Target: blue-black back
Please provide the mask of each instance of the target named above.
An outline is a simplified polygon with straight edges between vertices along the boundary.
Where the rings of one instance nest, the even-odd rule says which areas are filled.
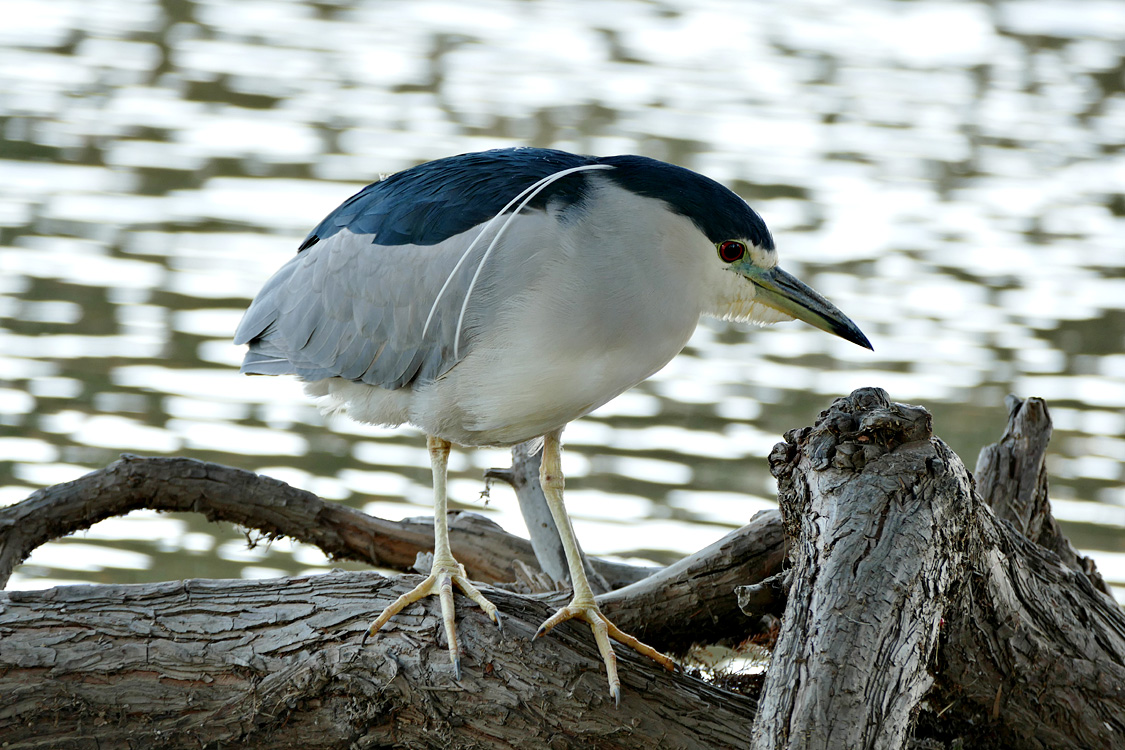
[[[771,235],[763,220],[742,198],[718,182],[688,169],[642,156],[627,155],[598,158],[594,161],[616,167],[603,173],[624,188],[645,196],[662,200],[674,211],[692,220],[711,241],[717,243],[731,239],[748,240],[767,249],[773,249],[774,243]]]
[[[586,157],[556,150],[533,148],[511,148],[459,155],[421,164],[365,187],[326,217],[301,244],[302,250],[346,228],[355,234],[371,234],[378,245],[433,245],[488,221],[516,196],[535,182],[565,169],[594,164],[612,165],[613,169],[595,172],[631,191],[664,201],[671,209],[691,219],[714,242],[739,238],[772,248],[774,242],[762,219],[736,194],[713,180],[681,167],[639,156]],[[583,203],[590,172],[580,172],[552,183],[534,197],[527,208],[540,210],[550,203],[562,209]]]

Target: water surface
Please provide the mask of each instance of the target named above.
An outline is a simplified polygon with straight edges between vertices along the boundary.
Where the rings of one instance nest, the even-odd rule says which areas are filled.
[[[319,415],[291,379],[239,377],[231,334],[250,298],[320,218],[363,184],[420,161],[485,148],[528,144],[597,154],[642,153],[699,170],[733,187],[762,213],[777,238],[783,264],[846,310],[875,343],[873,354],[794,322],[762,330],[709,321],[663,372],[566,430],[568,501],[582,542],[592,552],[667,561],[711,542],[774,501],[765,456],[786,429],[810,423],[830,400],[860,386],[884,386],[895,400],[925,404],[935,414],[935,429],[969,464],[1004,428],[1006,393],[1048,398],[1056,426],[1050,458],[1053,497],[1067,531],[1117,585],[1125,585],[1125,148],[1125,4],[1113,1],[917,2],[531,2],[151,2],[147,0],[0,0],[0,339],[0,503],[103,466],[123,452],[189,456],[253,469],[388,518],[429,513],[429,473],[423,438],[410,429],[382,430]],[[248,550],[243,533],[189,516],[136,513],[38,550],[12,580],[17,588],[75,581],[138,581],[195,576],[271,576],[330,565],[315,549],[282,541]],[[513,495],[500,487],[480,501],[482,470],[508,462],[505,450],[453,454],[453,499],[523,533]]]

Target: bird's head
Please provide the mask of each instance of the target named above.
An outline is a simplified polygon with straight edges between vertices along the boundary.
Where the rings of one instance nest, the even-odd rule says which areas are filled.
[[[739,196],[721,184],[691,170],[639,156],[617,156],[597,160],[616,168],[606,174],[624,188],[638,194],[661,200],[672,212],[690,220],[698,231],[695,251],[706,254],[709,268],[717,272],[705,274],[711,284],[706,293],[707,301],[705,312],[722,318],[763,324],[792,319],[801,320],[817,328],[869,349],[872,345],[856,324],[830,302],[810,287],[779,267],[774,240],[762,218]]]
[[[717,258],[723,269],[739,277],[733,293],[721,302],[725,308],[719,311],[723,317],[760,322],[771,322],[779,317],[775,313],[781,313],[784,318],[801,320],[817,328],[869,349],[873,348],[867,338],[852,320],[816,291],[778,266],[776,249],[756,245],[748,239],[725,239],[714,243]]]

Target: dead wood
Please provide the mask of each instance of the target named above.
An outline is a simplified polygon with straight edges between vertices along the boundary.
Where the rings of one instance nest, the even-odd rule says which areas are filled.
[[[1091,560],[1077,554],[1050,513],[1044,456],[1051,429],[1050,415],[1042,399],[1010,399],[1009,403],[1009,423],[1000,442],[983,450],[977,471],[982,493],[997,511],[994,516],[984,504],[973,502],[964,549],[974,564],[973,575],[960,580],[949,598],[957,617],[947,618],[936,668],[937,683],[930,705],[946,710],[963,735],[975,732],[1003,748],[1125,748],[1125,614],[1113,600]]]
[[[754,702],[688,676],[668,673],[652,662],[620,648],[624,700],[618,710],[609,695],[601,662],[587,628],[569,622],[539,641],[531,640],[539,623],[554,610],[546,602],[494,589],[485,591],[504,613],[503,635],[477,609],[458,600],[458,634],[463,652],[463,678],[455,681],[444,645],[436,600],[415,605],[364,646],[360,641],[372,615],[416,582],[414,578],[387,579],[373,573],[339,573],[271,580],[197,580],[145,585],[68,586],[45,591],[5,593],[0,610],[0,739],[8,750],[47,747],[62,750],[115,747],[153,748],[250,747],[305,750],[392,747],[417,748],[734,748],[743,745]]]
[[[790,540],[791,586],[780,633],[762,694],[754,729],[754,748],[904,748],[913,730],[932,741],[968,742],[965,747],[1042,748],[1111,748],[1125,746],[1125,614],[1084,575],[1068,566],[1053,552],[1026,539],[975,495],[971,478],[955,454],[931,434],[930,415],[921,408],[892,403],[880,389],[860,389],[822,413],[814,427],[791,431],[771,455],[771,467],[779,482],[779,500]]]
[[[1009,412],[1008,423],[1000,441],[981,450],[975,473],[978,490],[983,501],[992,507],[998,517],[1010,522],[1020,534],[1044,548],[1053,551],[1066,566],[1085,575],[1096,588],[1109,596],[1110,590],[1090,558],[1079,555],[1065,536],[1051,512],[1049,497],[1049,481],[1046,465],[1047,448],[1053,429],[1046,403],[1038,398],[1021,399],[1010,395],[1006,401]]]
[[[599,567],[614,583],[648,577],[598,598],[610,619],[660,648],[680,650],[695,642],[736,642],[754,631],[758,615],[784,614],[756,715],[754,701],[658,668],[621,648],[624,706],[611,707],[599,658],[585,627],[570,623],[538,642],[530,639],[553,598],[488,590],[507,618],[503,638],[477,609],[457,599],[465,679],[453,681],[433,601],[415,605],[364,647],[358,642],[372,615],[414,580],[344,572],[269,581],[191,581],[139,586],[87,586],[0,594],[0,737],[9,748],[188,747],[628,748],[633,747],[872,748],[1125,748],[1125,618],[1090,563],[1073,551],[1050,514],[1043,460],[1051,424],[1042,401],[1013,402],[1005,437],[983,452],[978,470],[985,503],[958,457],[933,435],[926,410],[894,403],[879,389],[863,389],[835,402],[810,428],[791,431],[770,456],[782,513],[765,513],[718,543],[658,573]],[[50,488],[0,512],[0,573],[6,575],[36,544],[139,507],[188,511],[320,545],[330,554],[406,570],[431,543],[430,521],[384,522],[249,472],[183,459],[125,459],[74,482]],[[511,580],[513,566],[537,568],[531,545],[465,513],[452,532],[455,551],[478,580]]]
[[[331,503],[272,478],[225,466],[182,458],[147,458],[126,456],[105,468],[73,481],[40,490],[21,503],[0,509],[0,581],[6,581],[12,569],[40,544],[86,528],[103,519],[142,508],[201,513],[210,520],[232,522],[273,537],[287,536],[319,547],[332,558],[365,561],[375,566],[411,571],[418,554],[432,549],[432,519],[383,520],[335,503]],[[778,571],[783,558],[780,522],[750,524],[666,570],[649,584],[628,586],[604,602],[604,611],[621,627],[646,638],[654,647],[680,653],[698,640],[704,623],[723,639],[737,639],[741,615],[732,591],[735,584],[758,581]],[[508,533],[475,513],[456,513],[449,522],[453,551],[474,579],[493,583],[514,581],[513,564],[535,567],[537,561],[528,541]],[[590,558],[591,564],[618,586],[648,577],[653,569]]]
[[[938,639],[946,592],[962,563],[957,552],[959,502],[971,495],[968,476],[949,449],[930,439],[930,415],[923,409],[890,404],[882,392],[871,389],[839,400],[818,418],[816,426],[791,432],[770,454],[771,467],[778,480],[781,509],[789,536],[792,585],[754,726],[754,748],[899,748],[906,742],[914,709],[932,684],[927,668]]]
[[[713,544],[634,584],[598,597],[599,605],[611,620],[619,624],[629,622],[632,626],[625,629],[637,638],[674,653],[683,653],[693,644],[703,642],[736,645],[754,630],[753,623],[738,606],[736,590],[739,586],[764,581],[779,571],[785,559],[786,549],[780,514],[776,511],[764,511],[757,514],[750,523]]]

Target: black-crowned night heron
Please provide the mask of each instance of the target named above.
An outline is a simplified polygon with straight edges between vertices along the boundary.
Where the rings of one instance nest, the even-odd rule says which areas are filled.
[[[256,297],[236,332],[235,343],[250,345],[241,372],[252,374],[296,374],[327,410],[343,410],[360,422],[388,425],[410,423],[427,434],[434,479],[435,549],[431,575],[385,609],[369,629],[372,634],[403,608],[428,595],[439,594],[451,661],[460,675],[452,590],[454,583],[499,624],[497,609],[472,585],[450,551],[446,518],[446,469],[450,446],[506,446],[542,437],[542,485],[565,547],[573,590],[572,601],[540,626],[537,637],[573,617],[589,623],[607,668],[611,692],[619,700],[620,687],[611,637],[672,668],[672,660],[615,628],[599,611],[585,574],[564,504],[559,441],[563,428],[658,371],[684,347],[702,315],[763,324],[796,318],[869,349],[870,343],[855,324],[819,294],[778,267],[774,242],[762,218],[731,190],[692,171],[641,156],[586,157],[554,150],[520,148],[465,154],[422,164],[363,188],[321,222]]]

